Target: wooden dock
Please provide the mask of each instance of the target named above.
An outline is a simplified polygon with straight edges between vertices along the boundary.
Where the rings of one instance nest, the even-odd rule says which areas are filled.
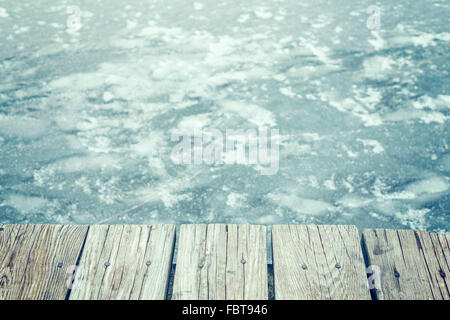
[[[237,299],[260,300],[270,299],[319,300],[378,299],[382,300],[421,299],[450,300],[450,237],[442,234],[405,230],[363,230],[361,239],[355,226],[276,225],[269,228],[262,225],[225,225],[181,225],[176,245],[176,229],[174,225],[103,225],[86,226],[66,225],[0,225],[0,300],[23,299],[85,300],[112,299],[154,299],[233,300]],[[268,264],[268,253],[273,260]]]

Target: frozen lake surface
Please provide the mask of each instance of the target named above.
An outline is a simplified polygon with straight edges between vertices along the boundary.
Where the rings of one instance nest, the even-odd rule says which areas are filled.
[[[450,48],[450,1],[356,1],[291,0],[225,1],[98,1],[88,0],[60,1],[2,0],[0,8],[0,223],[214,223],[242,223],[275,224],[284,223],[354,224],[359,227],[408,228],[450,232],[450,185],[449,121],[450,113],[449,56]],[[254,165],[175,165],[169,157],[175,143],[170,138],[175,129],[220,129],[277,128],[280,133],[279,171],[274,175],[262,175]],[[367,26],[370,4],[381,8],[381,24],[379,29]],[[77,10],[70,6],[78,6],[80,10],[78,29]]]

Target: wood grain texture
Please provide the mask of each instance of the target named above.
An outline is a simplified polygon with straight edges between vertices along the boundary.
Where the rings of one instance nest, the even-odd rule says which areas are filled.
[[[74,300],[154,300],[161,300],[165,298],[172,259],[175,237],[175,225],[154,225],[150,226],[126,225],[97,225],[90,228],[79,266],[76,272],[72,290],[69,299]]]
[[[87,226],[51,225],[0,225],[0,263],[0,300],[64,300],[69,289],[65,279],[69,277],[67,273],[77,262],[88,228]]]
[[[267,255],[266,246],[266,228],[262,226],[248,225],[197,225],[192,224],[181,226],[173,293],[172,299],[177,300],[191,299],[196,300],[216,300],[220,299],[227,300],[244,299],[261,300],[268,299]]]
[[[363,239],[368,258],[370,264],[379,266],[381,274],[381,280],[380,287],[375,290],[376,298],[384,300],[411,300],[450,299],[449,287],[450,263],[449,236],[419,231],[403,230],[394,230],[376,229],[376,230],[363,230]]]
[[[274,268],[275,298],[279,300],[291,299],[296,300],[330,300],[370,299],[370,293],[357,229],[353,226],[323,226],[301,225],[280,225],[272,227],[273,264]]]

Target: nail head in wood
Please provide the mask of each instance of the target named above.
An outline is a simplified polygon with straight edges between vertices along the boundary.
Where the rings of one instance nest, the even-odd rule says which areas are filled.
[[[395,269],[394,270],[394,276],[397,278],[401,277],[400,276],[399,272]]]
[[[105,262],[105,264],[104,264],[106,268],[110,266],[110,263],[109,262]]]
[[[308,268],[306,265],[302,265],[302,269],[305,270],[309,269]]]
[[[338,270],[339,269],[341,268],[341,265],[338,263],[336,263],[335,266]]]

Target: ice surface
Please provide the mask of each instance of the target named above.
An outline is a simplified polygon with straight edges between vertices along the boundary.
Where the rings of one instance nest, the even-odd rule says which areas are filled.
[[[381,0],[376,2],[351,0],[332,2],[323,0],[173,1],[107,1],[77,0],[14,1],[2,0],[0,6],[0,223],[28,222],[45,223],[183,223],[187,222],[356,224],[360,228],[371,227],[408,228],[450,232],[450,180],[449,128],[450,106],[449,68],[450,34],[448,23],[450,3],[446,1]],[[173,164],[170,155],[175,143],[170,137],[176,130],[217,129],[221,131],[259,128],[280,129],[279,171],[273,176],[262,176],[258,166],[241,165]],[[381,8],[380,29],[368,29],[367,6],[375,4]],[[75,20],[70,5],[80,8],[80,28],[69,29]]]

